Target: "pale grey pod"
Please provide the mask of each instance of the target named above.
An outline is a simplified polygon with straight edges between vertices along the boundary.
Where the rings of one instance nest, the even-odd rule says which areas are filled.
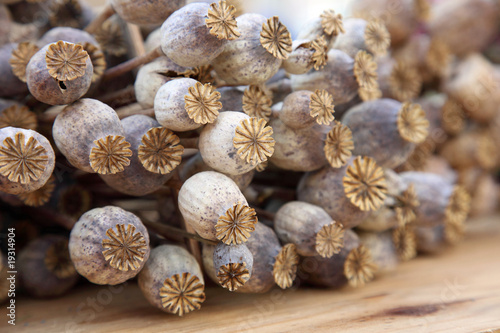
[[[149,33],[146,38],[144,42],[144,46],[146,53],[147,53],[154,50],[155,48],[160,47],[161,47],[161,27],[159,27]]]
[[[377,273],[387,273],[395,270],[399,262],[398,254],[394,245],[391,231],[386,231],[384,232],[360,232],[358,235],[361,244],[365,245],[370,251],[373,260],[377,267]]]
[[[292,44],[292,51],[287,59],[283,60],[282,66],[288,74],[292,74],[299,75],[307,73],[313,66],[312,56],[314,52],[314,50],[308,47],[304,47],[304,44],[309,43],[309,40],[295,40]]]
[[[343,20],[343,24],[345,32],[338,35],[332,48],[338,49],[348,54],[351,58],[355,58],[356,54],[360,51],[363,50],[371,53],[365,43],[365,29],[368,23],[366,20],[359,18],[348,18]]]
[[[27,87],[25,83],[15,76],[10,65],[9,61],[11,57],[13,51],[18,45],[14,43],[8,43],[4,45],[0,45],[0,97],[8,97],[20,94],[23,94],[27,92]]]
[[[326,38],[327,48],[329,51],[332,47],[338,35],[333,34],[331,35],[326,34],[321,23],[321,18],[318,14],[318,16],[312,19],[307,22],[302,26],[298,32],[297,39],[300,40],[315,40],[322,36]]]
[[[83,30],[78,29],[69,27],[54,27],[48,31],[36,42],[40,49],[49,44],[57,42],[61,40],[76,44],[83,44],[87,42],[94,45],[98,46],[99,44],[95,38],[90,34]]]
[[[287,126],[294,129],[308,128],[314,125],[316,122],[315,118],[310,115],[310,105],[312,92],[308,90],[300,90],[290,93],[283,101],[281,110],[279,113],[279,119]]]
[[[234,291],[243,286],[251,278],[252,274],[254,258],[251,252],[245,244],[235,245],[227,245],[221,242],[216,245],[213,254],[214,268],[217,273],[218,282],[225,288],[229,289],[230,291]]]
[[[145,26],[160,25],[175,11],[185,5],[186,0],[170,0],[166,1],[156,0],[141,1],[127,0],[111,0],[111,5],[121,18],[127,22],[139,25]]]
[[[397,227],[398,223],[395,211],[392,209],[384,205],[379,210],[372,212],[366,217],[362,221],[357,227],[358,229],[369,232],[381,232]]]

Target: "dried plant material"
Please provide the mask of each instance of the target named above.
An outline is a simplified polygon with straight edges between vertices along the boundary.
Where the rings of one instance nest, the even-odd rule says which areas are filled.
[[[102,25],[96,32],[94,36],[105,53],[118,57],[126,54],[128,49],[127,43],[124,37],[122,29],[118,21],[113,19],[107,19]]]
[[[189,93],[184,96],[186,113],[187,111],[189,118],[198,124],[203,124],[212,123],[217,117],[222,106],[222,104],[219,100],[221,95],[214,87],[209,84],[201,84],[200,82],[196,82],[196,84],[188,89]]]
[[[344,265],[344,273],[350,285],[354,287],[358,287],[362,286],[373,279],[376,271],[377,267],[372,258],[371,252],[368,248],[361,244],[360,246],[350,251],[346,258]]]
[[[26,142],[25,135],[20,132],[15,135],[14,139],[7,137],[0,148],[0,174],[5,177],[7,177],[9,181],[16,182],[23,184],[27,184],[33,181],[37,181],[43,173],[47,165],[49,160],[46,149],[38,143],[38,141],[33,137],[29,137]]]
[[[431,6],[429,2],[429,0],[414,0],[414,8],[418,18],[422,21],[426,22],[430,19],[431,13]]]
[[[341,33],[346,33],[343,26],[342,15],[340,14],[335,14],[335,11],[331,9],[326,10],[320,15],[321,23],[323,30],[327,35],[333,35],[335,36]]]
[[[101,49],[93,44],[86,41],[82,46],[89,56],[93,66],[93,71],[92,82],[97,81],[103,75],[107,65],[106,63],[105,56]]]
[[[358,94],[362,101],[369,101],[381,98],[382,97],[382,93],[379,87],[378,82],[376,82],[376,84],[372,87],[368,87],[360,86],[358,89]]]
[[[273,132],[272,127],[266,126],[266,122],[264,119],[250,118],[242,120],[235,130],[235,135],[233,140],[233,144],[236,149],[239,156],[248,163],[252,164],[258,164],[266,161],[274,152],[275,141],[272,136]]]
[[[255,231],[255,226],[258,222],[255,210],[248,206],[241,203],[237,203],[232,207],[227,210],[224,214],[220,216],[215,227],[217,239],[228,245],[235,244],[241,244],[247,241],[253,231]]]
[[[366,27],[364,36],[365,40],[365,44],[369,52],[376,56],[382,56],[386,54],[390,46],[391,42],[390,34],[385,25],[381,21],[377,20],[372,20],[368,22]]]
[[[221,286],[232,291],[236,290],[247,282],[250,277],[250,273],[246,267],[246,263],[229,263],[231,264],[224,265],[220,267],[217,276],[219,282]]]
[[[397,220],[400,226],[408,225],[413,222],[416,218],[416,209],[420,204],[416,192],[414,184],[410,183],[408,187],[401,195],[396,197],[398,203],[394,210],[396,214]]]
[[[451,53],[447,45],[439,39],[433,38],[430,43],[429,48],[427,52],[425,61],[428,68],[431,73],[436,73],[440,76],[443,75],[451,59]]]
[[[328,50],[326,41],[324,36],[320,36],[319,38],[315,40],[311,43],[310,47],[314,52],[311,58],[312,63],[313,61],[313,66],[315,70],[319,70],[325,66],[328,59],[327,54],[327,50]]]
[[[353,151],[354,147],[353,139],[351,130],[346,126],[340,123],[341,122],[337,122],[332,128],[327,135],[324,148],[325,156],[329,163],[333,168],[339,168],[345,165],[351,156]]]
[[[114,174],[123,171],[126,166],[130,165],[129,157],[132,156],[132,151],[129,149],[130,145],[123,136],[117,135],[118,136],[110,135],[94,141],[95,147],[91,148],[90,159],[91,168],[97,173],[102,174]]]
[[[198,277],[187,272],[180,274],[176,274],[166,279],[160,289],[159,295],[160,295],[163,307],[167,309],[171,313],[181,316],[192,311],[201,309],[201,303],[205,301],[204,285]]]
[[[464,221],[460,220],[447,220],[445,221],[444,230],[444,237],[446,241],[447,242],[451,244],[456,244],[457,243],[464,238],[465,234],[465,226]]]
[[[53,176],[51,176],[44,186],[34,191],[21,194],[17,197],[27,206],[37,207],[41,206],[45,204],[49,201],[52,194],[55,188],[55,180]]]
[[[390,91],[394,98],[400,101],[407,101],[417,97],[419,95],[422,85],[422,78],[417,69],[403,62],[399,61],[394,66],[392,70],[391,74],[389,78],[389,87]]]
[[[341,250],[343,248],[344,242],[343,240],[345,231],[342,224],[335,222],[330,223],[330,224],[323,226],[316,236],[316,251],[321,257],[328,258],[332,257],[334,254],[338,254]]]
[[[63,41],[59,41],[50,45],[46,53],[46,61],[49,74],[58,81],[70,81],[78,78],[84,75],[87,67],[86,61],[89,56],[82,46],[77,44],[69,43]]]
[[[59,0],[51,2],[51,12],[49,16],[50,25],[54,27],[60,26],[65,27],[80,28],[83,22],[81,22],[82,10],[79,0]]]
[[[232,40],[237,39],[240,35],[237,28],[237,23],[234,14],[236,10],[234,6],[230,5],[228,6],[225,1],[219,1],[219,3],[215,3],[210,4],[210,8],[207,15],[208,17],[205,21],[206,25],[210,30],[210,34],[214,35],[219,39],[225,39]]]
[[[254,117],[268,121],[272,113],[271,107],[272,103],[271,99],[265,92],[265,91],[258,86],[251,85],[244,90],[244,94],[242,98],[242,107],[244,112],[251,117]]]
[[[448,204],[445,211],[445,222],[455,223],[459,224],[465,221],[468,215],[470,210],[471,198],[468,192],[461,186],[458,185],[454,187],[451,197],[450,195]]]
[[[188,69],[182,72],[177,72],[177,75],[195,79],[196,80],[203,84],[208,84],[206,83],[214,84],[215,80],[211,73],[212,71],[212,66],[210,65],[203,65],[205,66],[200,66]]]
[[[38,123],[36,113],[32,112],[25,106],[16,105],[12,105],[4,110],[0,115],[0,128],[8,127],[10,126],[12,127],[36,130]]]
[[[266,23],[263,24],[262,29],[260,36],[260,42],[263,47],[276,58],[283,60],[288,58],[289,55],[292,51],[292,41],[291,36],[288,30],[279,20],[278,16],[273,16],[272,18],[268,19]]]
[[[284,289],[288,288],[292,286],[296,276],[297,268],[299,261],[299,257],[297,253],[295,244],[290,243],[283,246],[282,248],[276,257],[275,262],[273,266],[273,274],[275,283],[281,288]]]
[[[435,150],[436,146],[435,141],[429,136],[424,142],[416,146],[412,154],[408,157],[407,161],[400,166],[400,169],[405,171],[416,170],[420,171],[424,169],[428,160],[432,155]]]
[[[17,48],[13,50],[9,62],[11,66],[13,74],[23,82],[26,82],[26,68],[30,60],[35,53],[38,52],[39,48],[35,43],[29,42],[23,42],[18,44]]]
[[[138,158],[145,169],[151,172],[161,174],[165,174],[169,173],[173,170],[180,164],[184,151],[184,147],[180,143],[180,138],[167,128],[161,127],[151,129],[142,137],[141,144],[138,149]]]
[[[497,165],[498,155],[498,149],[497,145],[492,137],[485,132],[484,132],[479,135],[476,156],[479,166],[487,170],[493,169]]]
[[[310,115],[315,118],[317,123],[320,124],[329,125],[334,119],[333,113],[335,112],[333,100],[333,96],[325,90],[317,90],[312,94],[311,94],[309,107],[310,111]]]
[[[392,235],[393,243],[399,258],[403,261],[409,261],[417,256],[417,244],[416,235],[413,227],[409,225],[401,225],[394,229]]]
[[[448,134],[452,135],[456,135],[460,133],[465,128],[466,124],[466,118],[464,110],[461,105],[452,99],[448,98],[443,106],[441,110],[442,113],[441,118],[441,126]]]
[[[429,126],[429,122],[426,117],[425,112],[419,104],[413,104],[408,102],[404,102],[398,114],[397,119],[397,124],[398,130],[402,138],[407,141],[412,143],[419,144],[425,141],[428,135]]]
[[[363,211],[372,211],[376,210],[382,206],[387,194],[387,187],[383,169],[376,164],[375,160],[369,157],[356,157],[354,160],[352,165],[347,168],[346,173],[343,179],[343,183],[345,194],[349,199],[351,203]]]
[[[378,86],[377,80],[378,78],[377,69],[377,65],[372,56],[365,51],[362,50],[357,53],[355,57],[354,68],[354,74],[358,83],[360,87],[372,88]]]
[[[67,240],[62,240],[56,242],[49,247],[45,255],[44,263],[46,268],[51,272],[55,274],[59,279],[65,279],[70,277],[76,275],[76,270],[70,257]]]
[[[259,163],[255,168],[255,171],[259,172],[263,172],[267,167],[268,165],[268,161],[264,161],[266,162]]]
[[[102,245],[104,249],[103,254],[106,261],[109,261],[110,266],[122,271],[135,270],[139,269],[147,251],[147,244],[145,239],[141,232],[136,232],[136,227],[129,223],[125,228],[124,224],[119,224],[115,225],[116,231],[110,228],[105,232],[109,239],[102,239]]]

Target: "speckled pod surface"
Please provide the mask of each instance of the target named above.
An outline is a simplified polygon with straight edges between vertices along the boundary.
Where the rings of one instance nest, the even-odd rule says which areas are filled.
[[[345,32],[338,35],[333,45],[333,48],[340,50],[348,54],[351,58],[355,58],[356,54],[361,50],[368,51],[365,42],[364,36],[366,27],[368,22],[366,20],[358,18],[348,18],[343,20],[343,25]]]
[[[276,58],[264,49],[260,43],[260,34],[262,29],[262,25],[266,22],[266,18],[259,14],[252,14],[248,13],[242,15],[237,18],[238,31],[242,34],[239,38],[227,42],[222,52],[211,63],[218,76],[228,84],[233,85],[257,85],[265,82],[278,72],[282,61]]]
[[[52,174],[55,166],[55,154],[50,143],[47,138],[35,131],[31,130],[23,129],[12,127],[7,127],[0,129],[0,145],[5,147],[5,139],[10,138],[15,141],[16,134],[21,133],[24,135],[24,140],[23,144],[26,144],[30,138],[34,138],[42,148],[43,147],[46,151],[44,155],[47,156],[47,162],[43,171],[39,178],[36,180],[32,180],[27,183],[23,184],[21,182],[13,181],[2,175],[0,175],[0,190],[7,193],[16,195],[37,190],[44,185]],[[4,154],[0,154],[1,157]]]
[[[200,134],[199,145],[199,150],[204,162],[212,168],[220,172],[232,175],[237,175],[246,173],[254,169],[255,165],[248,163],[238,155],[237,150],[234,146],[233,141],[236,129],[242,120],[249,119],[249,116],[241,112],[228,111],[220,113],[213,123],[205,125]]]
[[[192,3],[185,6],[178,10],[168,17],[162,25],[161,30],[161,47],[166,56],[180,66],[193,67],[207,65],[211,63],[224,49],[226,41],[218,38],[210,34],[210,29],[206,26],[205,21],[209,8],[209,3]]]
[[[173,12],[185,5],[186,0],[171,0],[167,1],[157,0],[138,1],[128,0],[111,0],[111,5],[121,18],[127,22],[139,25],[149,26],[162,24]]]
[[[306,40],[294,40],[292,46],[292,51],[287,59],[284,60],[282,66],[285,71],[290,74],[300,75],[308,72],[313,66],[312,57],[314,50],[307,47],[302,46],[310,41]]]
[[[77,101],[65,107],[63,111],[57,116],[52,129],[52,134],[57,147],[73,166],[77,168],[90,173],[94,173],[89,160],[90,153],[95,141],[110,135],[126,135],[116,112],[109,106],[97,100],[85,98]]]
[[[245,264],[251,278],[253,267],[254,259],[252,254],[246,244],[234,245],[227,245],[221,242],[216,245],[214,250],[213,257],[215,272],[219,271],[220,267],[227,265],[231,263],[235,264],[239,263],[241,264]]]
[[[152,128],[161,126],[153,118],[143,115],[134,115],[123,119],[122,118],[121,122],[125,132],[125,140],[131,144],[132,155],[130,159],[130,164],[122,173],[99,175],[109,186],[120,192],[134,196],[142,196],[157,191],[172,175],[172,173],[160,174],[151,172],[145,169],[138,157],[138,151],[143,135]]]
[[[219,101],[223,104],[220,112],[227,111],[243,111],[242,101],[243,95],[243,91],[235,87],[221,87],[216,89],[222,94]]]
[[[204,171],[196,174],[185,181],[179,192],[178,202],[181,213],[186,222],[190,224],[201,237],[212,240],[217,241],[215,226],[220,216],[224,214],[226,210],[232,207],[239,202],[246,205],[248,204],[245,198],[234,181],[228,177],[220,173],[212,171]]]
[[[89,56],[86,60],[85,74],[73,80],[67,81],[59,81],[54,79],[49,73],[47,67],[46,54],[51,43],[38,51],[30,60],[26,69],[26,75],[28,88],[31,94],[38,100],[44,103],[52,105],[59,105],[72,103],[86,94],[90,86],[93,73],[93,66]]]
[[[92,283],[114,285],[122,283],[136,276],[140,271],[148,259],[150,252],[148,231],[137,216],[120,208],[112,206],[105,206],[107,207],[93,209],[82,215],[73,228],[71,232],[69,245],[70,255],[73,262],[78,273],[86,278]],[[138,265],[137,269],[122,270],[111,266],[110,261],[105,259],[104,252],[103,240],[108,238],[106,232],[110,229],[116,230],[116,226],[124,224],[126,229],[128,225],[135,227],[135,233],[141,233],[144,240],[146,248],[142,260],[136,259]]]
[[[27,92],[27,88],[26,84],[17,78],[12,71],[9,61],[13,50],[18,46],[14,43],[9,43],[2,46],[0,44],[0,97],[8,97],[13,95],[22,94]]]
[[[79,29],[68,27],[55,27],[46,32],[37,42],[37,44],[41,49],[48,44],[54,43],[61,40],[76,44],[80,43],[84,44],[86,42],[90,43],[96,46],[100,45],[95,38],[90,34],[85,31]]]
[[[399,262],[398,255],[392,239],[392,231],[387,231],[385,232],[360,232],[358,235],[361,244],[365,245],[370,251],[373,260],[377,267],[377,274],[390,272],[395,270]]]
[[[393,210],[383,205],[379,210],[370,213],[357,227],[360,230],[371,232],[382,232],[393,228],[398,225],[396,214]]]
[[[203,272],[195,258],[186,250],[180,246],[170,245],[162,245],[153,249],[147,262],[138,276],[138,284],[143,294],[150,304],[166,312],[170,312],[163,306],[160,294],[160,290],[163,286],[166,279],[170,278],[176,274],[182,275],[184,273],[188,273],[197,277],[202,284],[204,284]]]
[[[310,110],[311,96],[314,92],[307,90],[301,90],[290,93],[283,101],[281,110],[279,113],[279,119],[287,126],[294,129],[308,128],[313,126],[316,122],[315,118],[310,115]]]
[[[276,213],[274,223],[274,229],[279,238],[284,244],[288,243],[292,243],[296,245],[297,253],[303,256],[313,256],[318,255],[316,248],[316,235],[322,227],[331,223],[332,219],[328,213],[320,207],[309,203],[297,201],[290,201],[281,207]]]
[[[332,49],[328,53],[328,60],[326,65],[321,70],[317,71],[313,69],[307,73],[302,75],[291,75],[291,82],[293,91],[302,90],[307,90],[314,91],[317,89],[323,89],[333,96],[334,104],[342,104],[348,102],[357,95],[358,86],[353,72],[354,60],[347,54],[339,50]]]

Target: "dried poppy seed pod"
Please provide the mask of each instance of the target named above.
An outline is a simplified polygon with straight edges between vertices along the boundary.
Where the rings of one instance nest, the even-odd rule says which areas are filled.
[[[249,207],[245,198],[234,181],[228,177],[220,173],[212,171],[204,171],[196,174],[185,181],[179,192],[178,202],[181,213],[186,222],[190,224],[199,235],[203,238],[216,241],[227,236],[235,236],[239,243],[246,241],[254,229],[254,226],[257,221],[254,210]],[[230,227],[225,230],[225,226]]]
[[[161,125],[175,131],[187,131],[199,128],[205,124],[213,122],[219,114],[219,109],[223,106],[218,101],[220,97],[220,93],[216,91],[210,84],[203,84],[191,78],[181,78],[169,81],[159,88],[156,94],[154,101],[155,117]]]
[[[353,154],[373,157],[379,165],[389,168],[394,168],[400,165],[406,161],[415,148],[415,145],[423,142],[427,138],[429,123],[424,112],[418,104],[414,104],[406,103],[402,104],[394,100],[386,99],[364,102],[349,110],[342,119],[342,123],[349,127],[352,133],[354,144],[354,149]]]
[[[288,127],[295,129],[305,128],[313,126],[315,122],[315,118],[311,116],[311,112],[310,108],[311,102],[311,95],[313,95],[313,91],[304,90],[300,90],[291,93],[284,99],[281,110],[279,113],[279,119]]]
[[[225,1],[220,1],[218,4],[214,3],[210,5],[206,3],[192,3],[185,6],[173,13],[163,24],[161,28],[161,47],[166,56],[180,66],[191,67],[206,65],[210,64],[224,49],[227,40],[234,39],[239,36],[239,29],[233,16],[234,6],[227,6]]]
[[[181,162],[181,156],[184,149],[179,143],[179,138],[169,130],[161,127],[154,119],[144,115],[134,115],[121,120],[125,135],[125,140],[130,143],[131,147],[132,155],[130,159],[130,165],[121,173],[100,175],[106,184],[120,192],[130,195],[137,196],[142,196],[156,191],[161,188],[164,184],[172,175],[171,171]]]
[[[143,66],[138,71],[134,85],[134,89],[137,102],[141,104],[142,107],[147,108],[153,108],[156,94],[160,87],[172,79],[169,75],[169,72],[178,73],[185,71],[185,67],[178,66],[166,57],[161,57],[156,59],[150,63]]]
[[[70,258],[68,247],[68,240],[65,236],[51,235],[46,235],[31,242],[20,252],[17,264],[20,279],[24,290],[30,295],[36,297],[54,297],[62,295],[73,287],[77,282],[79,277]]]
[[[292,51],[287,59],[284,60],[282,65],[287,73],[298,75],[306,73],[313,68],[317,70],[321,69],[326,63],[327,59],[327,46],[324,36],[312,41],[306,40],[297,40],[292,42]]]
[[[379,209],[382,205],[386,196],[387,191],[387,187],[384,173],[382,168],[378,166],[371,157],[351,157],[346,165],[335,169],[328,166],[314,172],[306,173],[302,178],[297,189],[298,199],[300,201],[308,202],[321,207],[337,222],[342,224],[346,229],[354,227],[362,222],[362,221],[371,211]]]
[[[374,263],[377,267],[376,273],[387,273],[395,270],[399,262],[398,254],[395,246],[393,242],[393,236],[391,231],[384,232],[363,232],[357,233],[361,244],[368,248],[371,254]]]
[[[175,11],[179,9],[185,5],[186,0],[155,1],[143,1],[121,0],[111,0],[110,3],[112,7],[121,18],[127,22],[143,26],[160,25]]]
[[[353,59],[359,51],[362,50],[366,51],[375,56],[381,56],[386,54],[391,42],[390,35],[384,24],[376,20],[368,21],[357,18],[349,18],[343,21],[345,32],[338,35],[332,48],[338,49],[345,52]]]
[[[475,52],[481,51],[493,40],[497,33],[499,25],[498,22],[498,10],[500,6],[497,1],[491,0],[460,0],[451,2],[442,1],[434,5],[431,18],[428,25],[431,36],[437,37],[447,44],[453,54],[460,56]],[[456,18],[449,21],[450,17]],[[458,31],[464,31],[460,34]]]
[[[25,106],[13,103],[4,109],[0,105],[0,128],[9,127],[14,127],[27,129],[36,130],[38,126],[38,122],[37,117],[35,113],[31,111]]]
[[[65,107],[61,113],[55,119],[52,131],[55,143],[61,152],[73,166],[87,172],[104,174],[122,172],[130,163],[129,158],[132,154],[129,143],[124,138],[125,132],[116,112],[110,107],[100,101],[92,99],[81,99]],[[92,129],[87,131],[75,131],[74,128],[87,128]]]
[[[324,11],[321,15],[312,19],[303,26],[298,33],[297,39],[314,40],[322,37],[325,38],[326,45],[328,50],[330,50],[338,35],[345,32],[343,25],[343,20],[341,14],[336,14],[334,10],[330,9]]]
[[[377,63],[378,83],[383,97],[388,98],[392,98],[404,102],[417,98],[421,92],[422,86],[422,73],[419,72],[418,68],[404,60],[396,60],[389,56],[378,58]]]
[[[317,255],[328,258],[339,253],[343,246],[344,229],[342,225],[333,221],[326,211],[320,207],[305,202],[295,201],[291,201],[282,206],[276,213],[274,224],[274,228],[281,241],[285,243],[292,243],[296,245],[297,253],[303,256],[313,256]]]
[[[470,216],[486,216],[493,215],[496,211],[499,198],[498,184],[496,182],[494,178],[491,174],[486,172],[482,172],[477,178],[474,188],[471,194],[472,194],[471,207]]]
[[[16,195],[37,190],[44,186],[53,172],[55,165],[55,155],[50,143],[44,136],[34,131],[11,127],[0,128],[0,191]]]
[[[318,89],[323,89],[333,96],[333,101],[337,104],[347,103],[357,95],[358,87],[354,74],[354,60],[345,53],[339,50],[331,49],[327,55],[328,59],[325,67],[318,71],[314,70],[302,75],[291,75],[291,82],[293,91],[304,90],[314,91]]]
[[[346,230],[344,237],[344,246],[340,252],[330,258],[324,258],[319,256],[309,257],[304,257],[299,265],[299,276],[304,277],[307,283],[317,286],[333,288],[339,288],[347,284],[347,280],[344,274],[344,266],[347,257],[350,252],[351,251],[359,246],[360,242],[356,233],[351,230]]]
[[[272,29],[272,18],[271,23],[263,16],[259,14],[252,14],[248,13],[242,15],[237,18],[237,23],[238,29],[241,35],[235,40],[228,41],[224,47],[223,51],[211,63],[218,77],[230,85],[258,85],[264,83],[277,73],[281,65],[282,61],[291,50],[292,41],[288,30],[278,21],[274,27],[279,29],[277,30]],[[278,52],[277,57],[268,51],[262,44],[261,39],[264,35],[264,41]]]
[[[92,81],[93,71],[93,66],[87,52],[83,50],[82,46],[62,41],[47,45],[40,50],[31,58],[26,69],[26,75],[28,88],[30,92],[37,100],[50,105],[68,104],[82,97],[88,90]]]
[[[223,243],[218,243],[215,247],[213,255],[214,268],[217,273],[217,278],[220,285],[225,288],[234,291],[245,285],[247,281],[251,278],[252,274],[254,258],[251,252],[245,244],[237,245],[227,245]]]
[[[273,132],[272,128],[266,125],[266,121],[263,119],[252,118],[241,112],[228,111],[220,113],[217,119],[212,123],[206,125],[200,133],[199,144],[199,150],[204,162],[212,168],[220,172],[232,175],[237,175],[246,173],[253,169],[260,163],[264,162],[273,154],[275,141],[272,136]]]
[[[203,274],[199,265],[195,258],[187,251],[181,247],[173,245],[161,245],[152,250],[149,258],[138,276],[138,284],[143,294],[149,303],[165,312],[175,314],[181,316],[195,310],[199,310],[205,298],[204,288],[205,289]]]
[[[138,274],[148,259],[150,252],[148,231],[137,216],[117,207],[107,206],[102,208],[95,208],[83,214],[74,226],[71,232],[69,244],[70,256],[78,273],[93,283],[114,285],[122,283]]]
[[[95,45],[99,45],[98,41],[90,34],[83,30],[78,29],[69,27],[55,27],[46,32],[37,42],[38,47],[42,48],[48,44],[56,43],[61,40],[76,44],[82,44],[89,43]]]
[[[470,196],[462,187],[451,184],[442,179],[439,175],[419,172],[405,172],[400,174],[403,181],[407,183],[413,183],[414,185],[418,200],[420,204],[415,210],[416,214],[416,218],[414,222],[416,226],[432,227],[441,224],[463,224],[467,217],[470,209]]]
[[[9,62],[11,58],[13,52],[16,48],[18,44],[11,43],[0,46],[0,97],[8,97],[20,94],[24,94],[27,90],[26,84],[19,79],[13,72],[11,66]]]

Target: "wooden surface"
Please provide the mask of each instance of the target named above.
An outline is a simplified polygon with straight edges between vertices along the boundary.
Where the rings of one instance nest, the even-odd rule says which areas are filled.
[[[438,256],[423,256],[399,266],[394,273],[380,277],[362,289],[345,288],[340,290],[303,289],[282,291],[277,290],[261,295],[248,295],[233,293],[215,287],[207,288],[207,298],[200,311],[191,313],[182,318],[163,313],[148,305],[134,281],[124,287],[82,286],[61,299],[45,300],[18,299],[16,329],[10,331],[29,332],[194,332],[206,331],[229,332],[245,331],[264,332],[340,332],[344,331],[361,332],[492,332],[500,328],[500,216],[470,222],[467,240],[458,246],[450,249]],[[0,331],[5,332],[6,322],[3,314]]]

